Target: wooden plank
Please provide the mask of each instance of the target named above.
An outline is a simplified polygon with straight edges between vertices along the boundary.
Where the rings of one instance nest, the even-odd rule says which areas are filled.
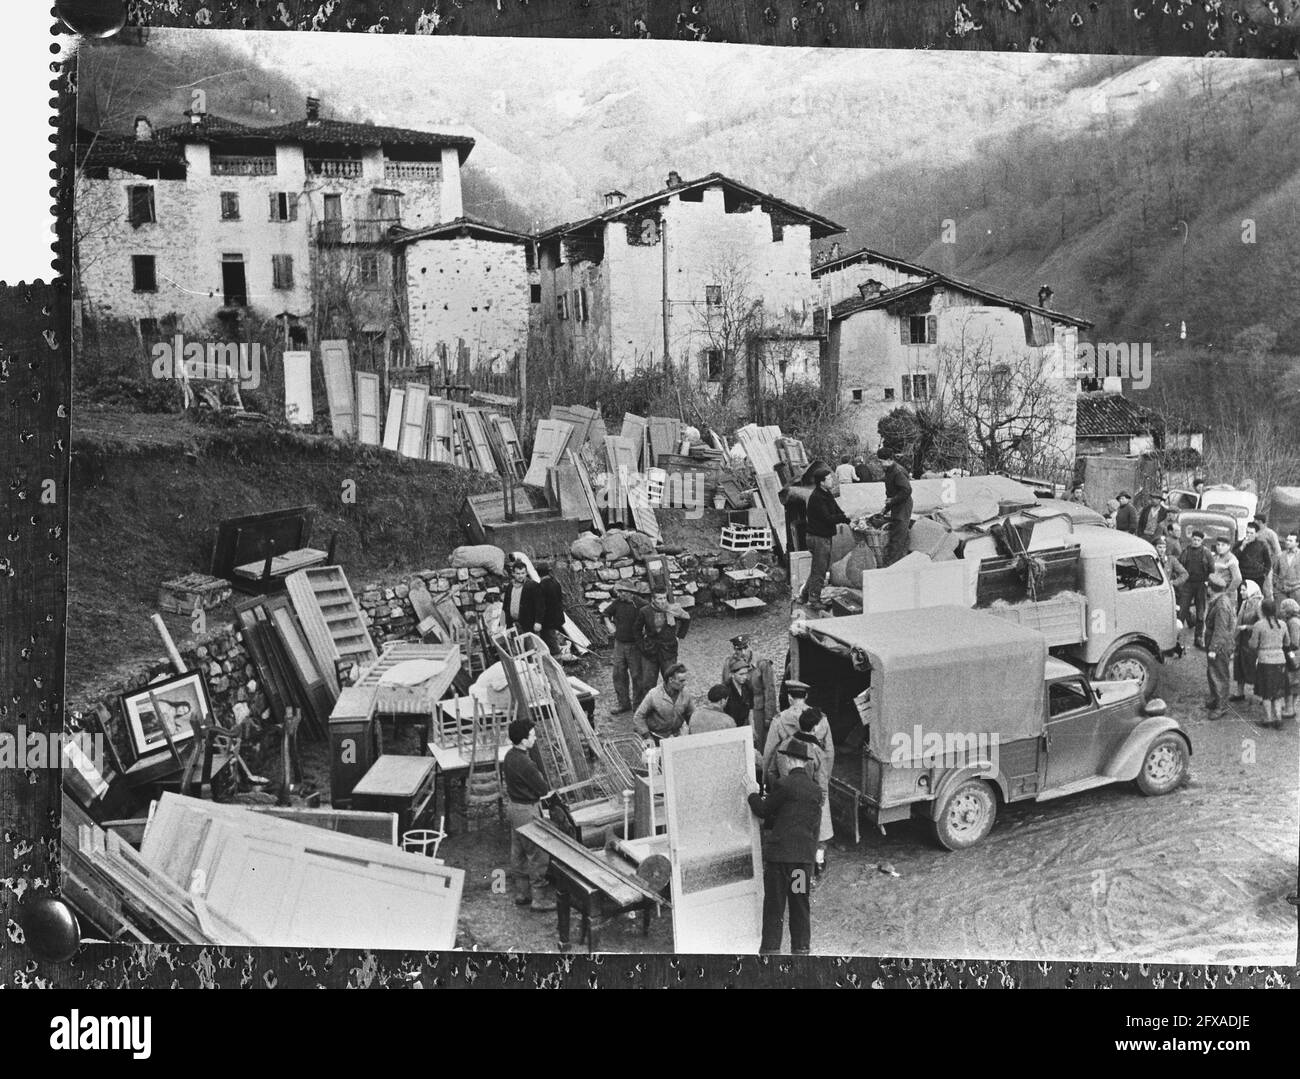
[[[661,454],[675,454],[680,444],[682,424],[679,419],[653,416],[648,419],[650,446],[650,464],[658,463]]]
[[[599,415],[595,409],[580,405],[553,405],[549,414],[549,420],[569,423],[573,429],[571,445],[575,450],[580,449],[586,442]]]
[[[419,383],[407,383],[401,432],[398,451],[402,456],[413,458],[421,458],[425,456],[424,440],[429,391],[427,386]]]
[[[427,459],[447,463],[454,463],[454,441],[453,437],[454,413],[451,402],[438,397],[431,397],[428,402],[428,420],[426,433],[428,442]]]
[[[461,414],[461,419],[468,441],[473,447],[478,471],[487,474],[494,475],[498,473],[497,462],[485,430],[481,412],[474,409],[465,409]]]
[[[561,421],[543,420],[538,423],[535,435],[532,459],[523,481],[527,485],[537,487],[545,487],[550,470],[559,461],[573,434],[573,426]]]
[[[787,543],[787,532],[785,511],[780,499],[781,485],[774,471],[756,473],[757,495],[765,511],[773,533],[774,544],[777,550],[785,550]]]
[[[401,388],[393,388],[390,393],[384,432],[383,443],[384,448],[393,451],[397,451],[400,444],[401,428],[405,396],[405,390]]]
[[[328,340],[321,342],[321,357],[333,434],[337,438],[352,438],[356,436],[355,412],[353,398],[353,381],[347,340]]]
[[[679,952],[750,954],[757,952],[761,934],[763,879],[759,821],[749,807],[747,797],[754,775],[753,733],[747,726],[666,740],[660,745],[663,763],[665,809],[672,867],[674,948]]]
[[[357,371],[355,375],[356,387],[356,420],[358,442],[369,445],[380,445],[380,385],[378,373]]]
[[[600,503],[595,494],[587,468],[581,457],[570,449],[566,453],[574,468],[591,516],[593,531],[598,535],[604,535],[605,527],[602,519]]]
[[[648,453],[647,444],[648,423],[646,419],[630,413],[625,413],[621,431],[621,437],[629,441],[635,454],[632,464],[633,470],[640,470],[649,465],[645,460]]]
[[[311,383],[311,353],[307,351],[285,351],[283,355],[285,394],[285,418],[291,425],[310,425],[314,418],[314,410]]]
[[[336,660],[347,659],[368,666],[379,657],[362,619],[360,610],[341,567],[313,567],[290,575],[286,579],[286,586],[301,624],[328,684],[337,692],[339,686],[335,668]]]

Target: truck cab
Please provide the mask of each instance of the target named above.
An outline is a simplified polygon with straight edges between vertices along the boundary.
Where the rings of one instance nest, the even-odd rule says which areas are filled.
[[[1049,655],[1046,638],[1032,629],[974,609],[952,606],[813,620],[792,626],[792,657],[798,654],[798,675],[810,685],[809,703],[826,710],[840,751],[831,785],[832,810],[856,837],[860,815],[878,827],[914,817],[925,822],[940,845],[952,851],[975,845],[991,831],[1000,805],[1023,800],[1048,801],[1095,787],[1133,780],[1146,795],[1168,794],[1186,780],[1191,741],[1160,701],[1145,702],[1134,680],[1093,681],[1085,671]],[[845,691],[861,686],[847,704]]]

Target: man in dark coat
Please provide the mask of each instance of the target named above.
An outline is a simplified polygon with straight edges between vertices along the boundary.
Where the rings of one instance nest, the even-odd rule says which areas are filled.
[[[637,642],[636,625],[640,608],[634,598],[635,593],[629,584],[623,582],[614,584],[615,597],[603,613],[613,624],[613,681],[618,707],[613,714],[625,714],[634,708],[633,695],[639,693],[641,684],[641,653]]]
[[[640,653],[640,669],[641,683],[636,695],[639,701],[657,684],[662,675],[666,680],[666,672],[678,663],[679,640],[688,632],[690,617],[682,607],[669,601],[666,590],[658,589],[652,593],[651,601],[639,610],[634,626],[634,634]]]
[[[812,608],[822,607],[821,594],[830,568],[832,544],[838,525],[850,523],[831,492],[835,478],[829,468],[822,464],[813,472],[814,487],[807,504],[805,533],[808,549],[812,556],[810,573],[806,586],[807,603]]]
[[[564,599],[561,585],[551,574],[550,562],[540,561],[535,566],[539,576],[539,587],[542,600],[541,635],[552,655],[558,657],[560,653],[560,641],[565,621]]]
[[[764,820],[768,834],[764,852],[764,895],[760,954],[779,954],[787,904],[790,911],[791,954],[809,954],[811,937],[810,894],[815,866],[821,817],[822,789],[806,769],[812,754],[806,741],[794,740],[782,752],[788,756],[789,774],[772,785],[766,798],[756,791],[747,796],[752,811]]]
[[[509,724],[508,733],[512,745],[503,758],[501,772],[507,796],[507,813],[511,828],[510,868],[507,875],[513,882],[516,904],[541,912],[555,910],[557,906],[547,887],[548,854],[520,834],[518,829],[541,817],[541,804],[554,794],[545,777],[536,745],[537,736],[532,720],[516,719]]]
[[[1261,534],[1261,528],[1257,520],[1252,520],[1246,523],[1246,537],[1238,545],[1235,551],[1243,580],[1255,582],[1260,588],[1264,598],[1270,598],[1271,590],[1269,576],[1273,567],[1273,559],[1268,544]]]
[[[1130,494],[1126,491],[1120,491],[1115,498],[1119,505],[1115,517],[1115,530],[1136,534],[1138,530],[1138,514],[1132,503]]]
[[[1228,591],[1228,579],[1217,570],[1208,577],[1209,602],[1205,625],[1205,644],[1207,652],[1207,678],[1209,689],[1207,704],[1208,719],[1215,720],[1222,718],[1226,713],[1230,691],[1230,659],[1236,641],[1237,615],[1232,598]]]
[[[888,540],[882,566],[893,565],[906,555],[908,538],[913,507],[912,486],[906,470],[897,461],[895,451],[888,447],[882,447],[876,454],[885,467],[885,487],[886,499],[883,511],[888,518]]]
[[[1196,647],[1204,647],[1204,630],[1208,601],[1207,582],[1214,569],[1214,557],[1205,545],[1205,537],[1203,531],[1197,530],[1192,533],[1181,560],[1188,577],[1178,596],[1179,604],[1179,616],[1185,625],[1194,628],[1194,642]]]
[[[529,578],[526,565],[521,562],[513,562],[510,568],[511,579],[504,589],[502,602],[504,623],[507,629],[514,628],[520,633],[531,633],[540,634],[543,628],[544,601],[540,585]]]

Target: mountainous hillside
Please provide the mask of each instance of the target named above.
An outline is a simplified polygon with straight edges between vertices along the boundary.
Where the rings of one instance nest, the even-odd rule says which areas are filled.
[[[1263,320],[1279,333],[1279,349],[1300,345],[1300,324],[1289,298],[1300,246],[1294,205],[1300,184],[1300,128],[1295,80],[1275,63],[1044,55],[781,49],[644,41],[383,38],[364,35],[193,34],[154,32],[145,48],[106,44],[82,51],[85,109],[121,131],[139,110],[159,122],[178,121],[196,87],[207,90],[209,110],[252,123],[299,117],[307,88],[322,94],[324,115],[471,134],[478,140],[465,177],[466,211],[521,229],[544,227],[595,212],[602,192],[616,187],[634,196],[661,188],[670,168],[689,178],[716,170],[815,209],[847,226],[841,249],[869,245],[940,266],[999,290],[1030,298],[1044,281],[1055,289],[1054,305],[1094,320],[1097,336],[1164,342],[1186,322],[1189,340],[1214,341]],[[944,220],[956,222],[956,244],[938,242]],[[1241,242],[1246,218],[1255,221],[1254,244]]]

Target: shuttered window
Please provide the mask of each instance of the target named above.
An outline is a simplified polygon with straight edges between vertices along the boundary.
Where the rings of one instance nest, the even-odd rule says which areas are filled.
[[[294,286],[293,259],[291,255],[285,254],[272,255],[273,287],[279,290],[291,290]]]
[[[296,192],[275,192],[270,194],[270,220],[279,222],[296,221],[298,217],[298,196]]]
[[[933,344],[937,342],[937,316],[932,315],[905,315],[900,317],[900,340],[902,344]]]

